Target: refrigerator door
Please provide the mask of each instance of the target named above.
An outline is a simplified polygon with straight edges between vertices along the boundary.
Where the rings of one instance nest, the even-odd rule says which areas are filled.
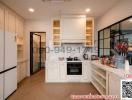
[[[15,27],[14,22],[15,24],[15,17],[14,16],[10,11],[6,10],[5,11],[5,70],[8,69],[9,69],[17,65],[17,49],[15,39]]]
[[[17,89],[17,68],[13,68],[15,69],[10,70],[4,73],[6,74],[3,76],[5,76],[4,79],[5,77],[4,82],[4,99],[5,99]]]
[[[4,90],[3,86],[4,88],[3,82],[4,84],[3,80],[4,82],[3,74],[0,74],[0,100],[4,100],[3,95],[3,88]]]
[[[4,69],[3,65],[4,67],[4,7],[3,9],[2,5],[0,5],[0,71],[1,73]]]
[[[5,70],[13,67],[17,65],[17,50],[16,46],[15,39],[14,35],[12,33],[6,32],[5,35]]]

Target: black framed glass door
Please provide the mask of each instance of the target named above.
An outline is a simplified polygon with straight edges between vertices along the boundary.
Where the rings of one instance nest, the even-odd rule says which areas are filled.
[[[31,75],[40,70],[41,68],[41,35],[36,34],[38,33],[32,33],[31,31],[30,36],[30,73]]]

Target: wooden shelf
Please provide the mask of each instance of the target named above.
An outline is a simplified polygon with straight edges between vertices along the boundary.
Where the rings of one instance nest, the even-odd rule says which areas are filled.
[[[60,30],[60,27],[53,27],[54,30]]]
[[[53,23],[53,45],[56,46],[60,46],[61,42],[60,41],[60,20],[54,20]]]
[[[93,19],[87,19],[86,22],[86,40],[85,45],[89,47],[92,47],[93,43]]]

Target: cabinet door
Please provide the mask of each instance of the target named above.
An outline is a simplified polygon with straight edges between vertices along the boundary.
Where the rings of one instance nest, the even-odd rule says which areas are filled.
[[[5,69],[8,69],[17,65],[17,53],[16,49],[17,51],[16,47],[15,38],[15,34],[11,32],[15,31],[14,30],[14,28],[10,28],[10,26],[13,24],[9,23],[10,22],[8,21],[12,19],[13,21],[13,19],[10,14],[12,13],[8,13],[10,12],[6,10],[5,13]]]
[[[21,64],[20,68],[21,66],[20,71],[21,80],[23,80],[26,76],[26,62],[21,63]]]
[[[90,72],[91,68],[90,70],[91,66],[91,65],[89,61],[83,61],[83,70],[82,68],[83,74],[83,78],[88,82],[90,82],[91,78],[91,70]]]
[[[62,81],[66,81],[67,76],[66,78],[67,74],[67,67],[66,62],[61,62],[59,63],[60,73],[59,71],[60,75],[60,78]]]
[[[112,73],[109,73],[108,76],[109,77],[108,80],[108,95],[116,95],[120,97],[120,81],[121,79],[117,76]],[[119,98],[119,100],[120,100],[120,99]]]
[[[17,66],[17,82],[18,84],[21,80],[20,73],[20,65],[22,64],[18,63]]]
[[[59,71],[59,64],[56,62],[46,62],[46,82],[57,82],[59,79],[59,74],[60,76]]]
[[[4,88],[3,82],[4,84],[3,80],[4,82],[3,74],[0,74],[0,100],[4,100],[3,97],[3,88],[4,90],[3,86]]]
[[[13,34],[15,37],[15,30],[16,32],[15,27],[15,14],[13,12],[9,11],[8,12],[8,20],[9,28],[9,32]]]
[[[4,99],[5,99],[17,89],[17,68],[10,70],[6,72],[5,73],[5,78],[4,76],[5,80],[4,78],[4,86],[5,84],[4,88],[5,86],[4,91]]]
[[[86,22],[86,18],[84,17],[74,17],[72,16],[68,18],[65,18],[65,16],[61,18],[61,27],[62,39],[65,40],[77,40],[75,39],[79,40],[77,39],[81,40],[79,39],[85,39],[85,35],[84,32],[85,34]]]
[[[22,37],[24,32],[23,33],[24,27],[24,22],[20,17],[16,16],[16,33],[18,37]]]
[[[2,7],[1,3],[0,6],[0,72],[3,71],[4,67],[3,69],[4,63],[4,7]]]

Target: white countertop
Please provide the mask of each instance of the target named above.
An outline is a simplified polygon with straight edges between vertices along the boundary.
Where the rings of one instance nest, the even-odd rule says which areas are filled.
[[[96,61],[92,61],[90,62],[100,68],[109,72],[111,72],[118,76],[119,76],[119,77],[124,79],[126,74],[132,74],[132,66],[130,66],[129,70],[121,69],[113,68],[106,65],[101,64],[97,59]]]
[[[63,61],[59,60],[49,60],[45,62],[87,62],[91,60],[83,60],[77,61],[73,61],[61,60]]]

